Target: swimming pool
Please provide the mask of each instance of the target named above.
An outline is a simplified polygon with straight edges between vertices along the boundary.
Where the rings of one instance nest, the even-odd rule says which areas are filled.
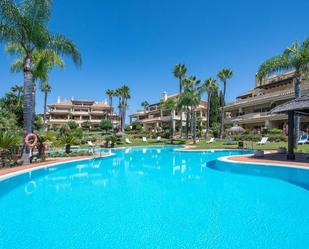
[[[0,249],[72,248],[76,249],[119,248],[273,248],[305,248],[309,243],[309,191],[305,188],[281,179],[272,174],[265,177],[257,173],[249,175],[242,172],[227,172],[225,162],[215,160],[223,156],[250,153],[250,151],[224,151],[190,152],[174,151],[174,147],[149,147],[114,150],[115,155],[107,158],[79,161],[49,167],[0,181]]]

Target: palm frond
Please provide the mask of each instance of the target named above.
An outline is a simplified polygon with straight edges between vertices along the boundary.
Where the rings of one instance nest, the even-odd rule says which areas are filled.
[[[269,75],[277,72],[281,72],[283,70],[289,70],[293,68],[293,66],[289,57],[290,56],[287,56],[288,51],[287,50],[285,54],[276,56],[269,59],[264,62],[260,67],[258,71],[258,78],[260,79],[264,78]]]
[[[23,0],[22,4],[20,6],[21,13],[26,17],[35,22],[44,23],[48,21],[51,15],[51,10],[52,4],[51,0]]]
[[[64,36],[60,35],[50,36],[50,42],[49,47],[54,50],[63,55],[66,55],[71,57],[74,63],[78,66],[80,66],[82,62],[81,55],[77,48],[77,46],[71,41]]]
[[[10,70],[13,73],[18,73],[23,71],[23,69],[24,61],[22,59],[18,59],[11,65]]]
[[[20,46],[21,45],[15,42],[9,42],[5,47],[5,53],[9,54],[10,55],[16,55],[20,57],[24,57],[25,55],[25,50]]]

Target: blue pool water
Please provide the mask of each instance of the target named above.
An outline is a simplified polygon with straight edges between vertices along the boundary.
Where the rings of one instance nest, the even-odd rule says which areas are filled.
[[[249,151],[187,152],[174,151],[173,147],[154,147],[117,150],[115,156],[108,158],[88,160],[60,165],[35,171],[12,178],[0,182],[0,249],[91,249],[112,248],[127,249],[144,248],[148,249],[177,248],[268,248],[309,248],[309,192],[305,185],[285,178],[282,172],[277,174],[275,170],[264,174],[262,169],[252,168],[252,173],[249,169],[233,164],[234,170],[228,170],[228,164],[215,160],[221,156],[249,153]]]

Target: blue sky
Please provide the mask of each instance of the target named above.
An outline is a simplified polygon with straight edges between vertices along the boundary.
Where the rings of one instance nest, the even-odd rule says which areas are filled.
[[[132,98],[129,102],[128,114],[140,108],[140,104],[144,100],[151,102],[158,101],[163,91],[174,94],[178,89],[178,80],[173,77],[172,72],[174,65],[178,63],[183,63],[187,65],[189,75],[195,75],[202,80],[215,75],[222,67],[232,67],[234,74],[233,78],[228,82],[227,95],[227,100],[232,101],[238,95],[254,86],[254,75],[260,63],[266,59],[281,52],[295,40],[301,41],[309,35],[309,1],[305,0],[285,1],[242,0],[236,1],[208,1],[158,0],[154,1],[144,0],[113,0],[108,1],[96,0],[83,1],[79,0],[55,0],[50,27],[50,31],[62,33],[74,40],[82,53],[83,63],[81,69],[76,69],[69,59],[65,57],[66,65],[64,70],[53,70],[50,79],[53,89],[48,102],[54,102],[58,96],[65,98],[83,98],[97,100],[105,100],[105,90],[109,88],[113,89],[125,84],[130,85]],[[22,84],[22,75],[12,75],[9,71],[9,66],[13,59],[3,53],[3,46],[0,44],[0,97],[14,84]],[[43,95],[38,91],[36,111],[41,112],[43,108]]]

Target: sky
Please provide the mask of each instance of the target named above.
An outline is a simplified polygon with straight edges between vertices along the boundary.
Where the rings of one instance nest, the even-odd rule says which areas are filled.
[[[226,98],[228,102],[235,100],[235,97],[254,87],[254,76],[260,64],[268,58],[280,53],[294,41],[300,41],[309,36],[309,0],[288,1],[284,0],[251,0],[223,0],[219,1],[197,0],[152,0],[54,0],[51,20],[48,26],[51,32],[64,34],[76,43],[82,55],[83,63],[81,68],[76,68],[69,58],[64,57],[66,64],[64,70],[56,69],[49,75],[52,89],[48,103],[56,102],[57,96],[63,98],[87,99],[102,101],[106,99],[105,93],[106,89],[115,89],[125,84],[130,87],[132,97],[129,101],[128,114],[142,108],[140,103],[146,99],[149,103],[158,102],[164,90],[173,95],[179,90],[178,80],[171,74],[176,63],[184,63],[188,69],[188,75],[194,75],[203,81],[210,77],[215,77],[220,69],[227,67],[233,69],[233,78],[228,81]],[[15,84],[23,84],[22,74],[10,74],[10,65],[14,59],[3,52],[3,45],[0,45],[0,96],[2,96]],[[37,91],[36,112],[43,112],[43,94]]]

